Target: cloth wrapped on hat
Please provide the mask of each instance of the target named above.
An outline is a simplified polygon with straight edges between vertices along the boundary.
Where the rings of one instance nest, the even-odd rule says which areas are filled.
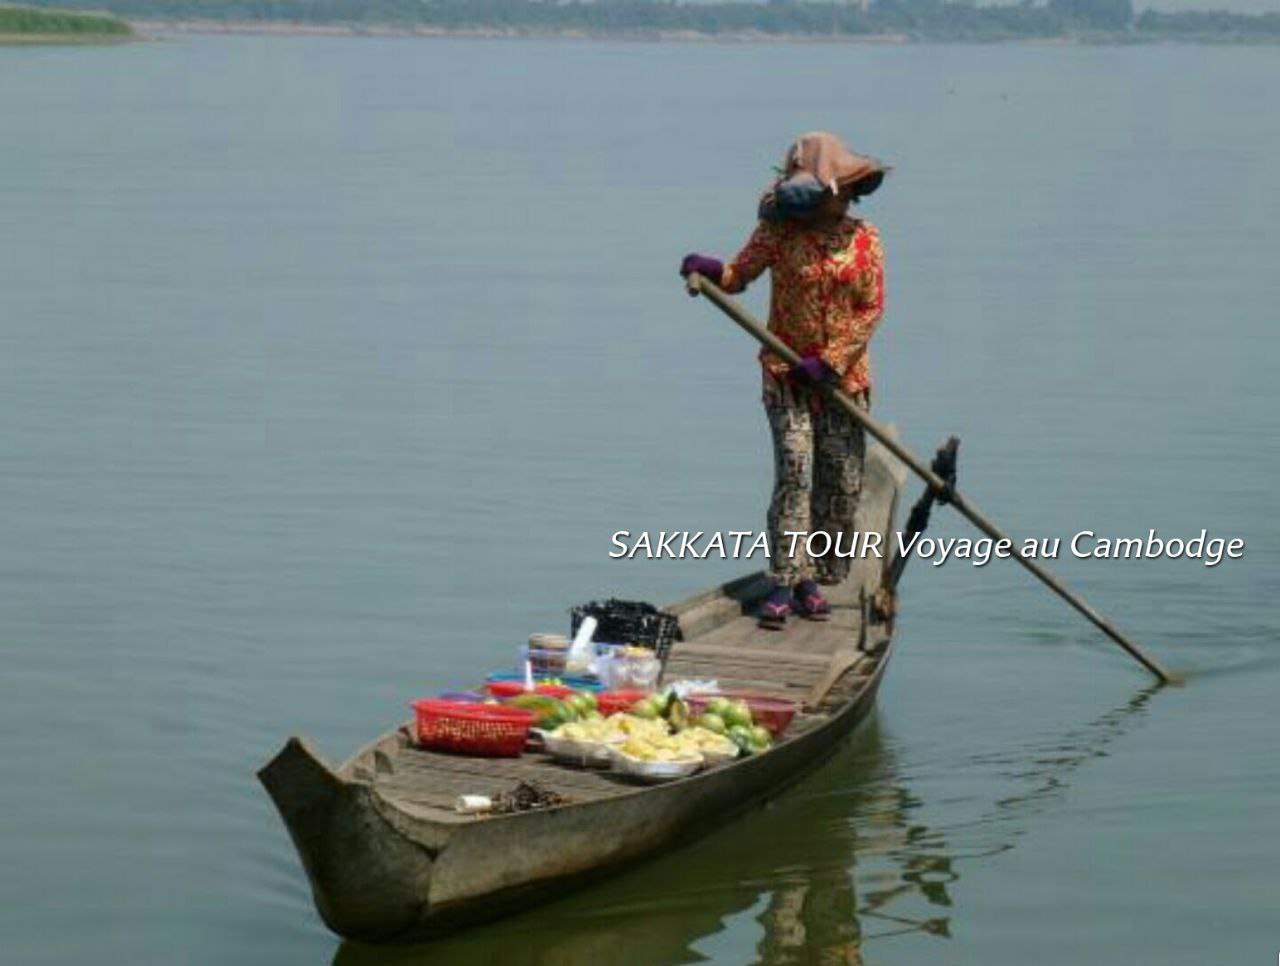
[[[791,145],[785,157],[780,176],[760,199],[758,216],[765,221],[782,221],[810,212],[820,205],[827,196],[848,188],[855,199],[872,193],[879,187],[889,168],[877,159],[853,152],[835,135],[820,131],[804,134]]]

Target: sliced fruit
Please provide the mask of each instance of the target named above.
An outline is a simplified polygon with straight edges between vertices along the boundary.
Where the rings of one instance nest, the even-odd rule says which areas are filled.
[[[673,693],[667,702],[664,712],[664,716],[676,730],[681,730],[688,725],[688,708],[685,702]]]

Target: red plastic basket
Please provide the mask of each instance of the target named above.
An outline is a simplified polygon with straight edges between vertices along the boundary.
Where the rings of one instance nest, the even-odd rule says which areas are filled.
[[[638,702],[649,696],[649,692],[637,689],[624,689],[626,690],[606,691],[597,694],[598,711],[606,717],[615,713],[628,711]]]
[[[486,688],[490,695],[501,700],[516,697],[526,692],[523,683],[518,681],[491,681],[486,684]],[[574,693],[574,689],[564,685],[539,683],[535,685],[534,693],[560,699],[566,698]]]
[[[755,723],[764,727],[775,737],[781,733],[788,727],[798,710],[798,705],[790,700],[747,692],[730,690],[716,693],[700,693],[691,695],[688,700],[691,711],[696,715],[702,714],[710,700],[717,697],[744,701],[750,709]]]
[[[522,752],[536,716],[531,712],[515,708],[433,699],[426,699],[413,702],[418,742],[423,748],[479,757],[518,757]]]

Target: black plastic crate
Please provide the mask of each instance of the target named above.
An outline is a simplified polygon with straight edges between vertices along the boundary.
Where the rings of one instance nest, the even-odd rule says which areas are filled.
[[[649,648],[665,664],[673,642],[681,639],[678,619],[672,614],[662,611],[648,602],[618,600],[612,598],[605,601],[594,601],[571,608],[571,638],[575,636],[584,618],[591,615],[599,623],[592,640],[603,643],[633,644]]]

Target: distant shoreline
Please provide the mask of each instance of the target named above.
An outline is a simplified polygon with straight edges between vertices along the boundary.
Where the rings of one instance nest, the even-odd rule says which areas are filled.
[[[428,25],[333,23],[322,24],[285,21],[153,20],[129,20],[135,29],[151,33],[236,34],[253,35],[407,37],[430,38],[611,40],[663,42],[790,43],[847,43],[881,45],[895,45],[917,42],[904,35],[891,34],[833,35],[798,34],[773,34],[760,31],[734,31],[714,32],[655,30],[602,31],[490,27],[447,28]]]
[[[117,43],[139,39],[137,34],[127,21],[113,15],[51,8],[37,8],[5,4],[0,4],[0,46],[63,45],[75,45]]]
[[[1004,36],[913,37],[905,34],[879,33],[851,34],[770,33],[763,31],[730,30],[713,32],[682,30],[644,30],[592,31],[577,29],[494,27],[447,27],[403,24],[319,23],[261,20],[129,19],[129,23],[141,33],[303,36],[355,36],[378,37],[544,40],[620,41],[686,43],[766,44],[845,44],[883,46],[966,44],[970,45],[1013,44],[1039,46],[1144,46],[1159,45],[1276,46],[1280,38],[1214,34],[1179,36],[1144,33],[1101,33],[1077,36]]]
[[[87,45],[116,44],[134,42],[144,38],[134,35],[105,34],[81,34],[77,35],[57,33],[0,33],[0,46],[55,45]]]

